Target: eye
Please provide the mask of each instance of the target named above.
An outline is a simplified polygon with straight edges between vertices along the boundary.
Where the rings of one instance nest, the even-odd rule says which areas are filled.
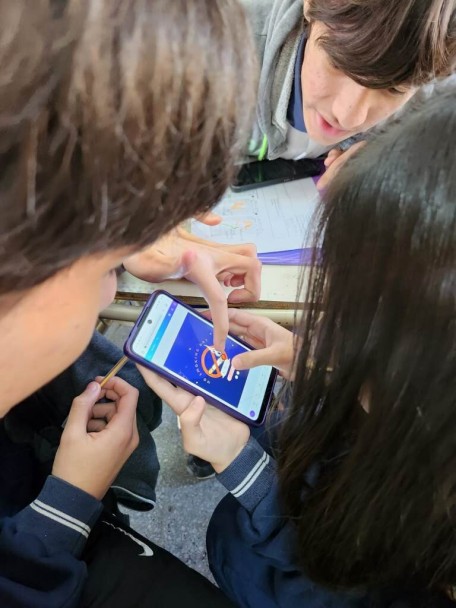
[[[407,89],[403,89],[396,87],[391,87],[387,89],[388,93],[394,96],[401,96],[405,95],[408,91]]]

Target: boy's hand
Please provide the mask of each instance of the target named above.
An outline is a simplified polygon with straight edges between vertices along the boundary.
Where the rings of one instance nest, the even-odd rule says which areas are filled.
[[[247,244],[230,246],[217,244],[194,236],[182,229],[178,228],[152,246],[130,257],[124,263],[125,268],[140,279],[155,282],[171,279],[185,278],[199,286],[210,307],[214,324],[214,347],[223,352],[228,329],[227,302],[234,303],[257,301],[260,297],[261,285],[261,264],[256,255],[256,250],[253,245]],[[227,297],[223,285],[234,288]]]
[[[148,369],[138,366],[139,370],[147,383],[170,407],[179,416],[184,449],[188,452],[211,463],[216,472],[220,473],[232,463],[249,440],[250,432],[249,427],[245,424],[216,408],[206,404],[202,397],[196,397],[180,388],[175,386]]]
[[[329,152],[325,162],[326,171],[317,183],[317,190],[324,190],[329,184],[349,158],[350,158],[366,144],[366,141],[361,141],[354,144],[347,150],[345,152],[338,149],[334,149]]]
[[[110,380],[102,390],[97,382],[91,382],[83,393],[74,399],[55,459],[52,474],[62,479],[101,500],[125,462],[137,446],[139,441],[136,420],[136,408],[138,397],[138,390],[116,376]],[[97,426],[93,421],[103,415],[107,419]],[[112,403],[104,404],[96,404],[104,396]]]
[[[222,217],[212,212],[208,212],[206,213],[198,215],[194,217],[200,222],[208,226],[215,226],[219,225],[222,221]]]
[[[267,318],[236,309],[229,309],[230,332],[239,336],[257,350],[235,356],[232,361],[233,366],[238,370],[244,370],[263,365],[271,365],[277,368],[285,378],[292,379],[293,375],[294,345],[295,335]]]

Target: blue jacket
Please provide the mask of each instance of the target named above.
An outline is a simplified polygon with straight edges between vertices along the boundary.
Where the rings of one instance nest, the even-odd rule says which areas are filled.
[[[0,423],[0,606],[7,608],[68,608],[77,606],[87,578],[86,564],[81,558],[90,531],[102,512],[102,503],[79,489],[51,475],[53,458],[60,441],[62,423],[68,414],[74,396],[82,392],[96,371],[103,376],[122,355],[122,351],[96,333],[84,354],[67,370],[45,387],[14,408]],[[161,418],[161,401],[148,389],[133,364],[128,364],[119,375],[138,388],[140,393],[137,418],[141,446],[130,456],[115,481],[113,489],[116,498],[134,508],[142,510],[149,509],[155,504],[155,485],[159,468],[155,447],[150,431],[157,427]]]
[[[0,526],[0,606],[11,608],[71,608],[78,605],[86,577],[86,566],[80,557],[92,527],[102,512],[102,503],[75,487],[53,476],[47,478],[40,492],[36,494],[37,472],[32,455],[25,446],[17,446],[8,439],[2,426],[0,429],[0,455],[1,469]]]
[[[453,608],[455,604],[443,594],[429,592],[423,589],[410,590],[400,589],[380,590],[376,592],[334,592],[314,583],[298,570],[294,556],[295,536],[293,526],[281,513],[275,462],[272,456],[264,450],[256,439],[252,437],[234,462],[217,477],[240,505],[234,514],[237,538],[240,545],[236,555],[248,554],[248,562],[243,563],[243,571],[254,573],[262,591],[268,599],[267,607],[282,608]],[[316,466],[309,474],[308,485],[313,486],[318,472]],[[250,602],[248,608],[265,608],[264,599],[260,603]],[[240,565],[227,563],[224,567],[227,571]]]

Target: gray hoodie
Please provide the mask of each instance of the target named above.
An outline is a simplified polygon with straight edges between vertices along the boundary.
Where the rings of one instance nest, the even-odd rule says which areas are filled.
[[[294,70],[300,39],[302,34],[303,8],[303,0],[240,0],[246,11],[252,27],[260,60],[261,69],[259,82],[257,111],[249,153],[257,155],[261,147],[263,136],[267,135],[268,145],[267,158],[274,159],[286,155],[288,144],[289,126],[287,120],[287,112],[294,76]],[[456,74],[442,81],[423,86],[408,103],[395,114],[369,131],[373,134],[383,129],[391,121],[395,121],[405,112],[419,106],[431,96],[456,86]],[[338,143],[339,148],[346,149],[356,141],[368,138],[367,132]],[[322,147],[316,156],[330,149]]]
[[[253,131],[251,153],[258,153],[264,134],[268,139],[268,158],[273,159],[281,156],[287,148],[287,139],[288,125],[286,116],[294,77],[294,68],[302,29],[303,11],[303,0],[241,0],[250,20],[258,50],[261,68],[258,91],[257,115]]]

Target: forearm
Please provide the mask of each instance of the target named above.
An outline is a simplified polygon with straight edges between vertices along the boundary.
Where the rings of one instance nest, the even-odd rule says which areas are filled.
[[[86,577],[86,566],[79,558],[94,524],[100,515],[102,508],[101,503],[84,492],[57,478],[50,476],[36,500],[17,515],[2,522],[0,537],[0,605],[5,606],[9,605],[40,608],[69,607],[77,606]]]
[[[238,521],[244,541],[249,546],[262,558],[266,558],[277,568],[284,571],[294,567],[293,547],[294,531],[292,524],[287,520],[281,512],[278,491],[277,469],[275,460],[262,448],[254,438],[251,438],[241,453],[224,472],[217,476],[218,480],[224,485],[242,506],[239,516]]]

